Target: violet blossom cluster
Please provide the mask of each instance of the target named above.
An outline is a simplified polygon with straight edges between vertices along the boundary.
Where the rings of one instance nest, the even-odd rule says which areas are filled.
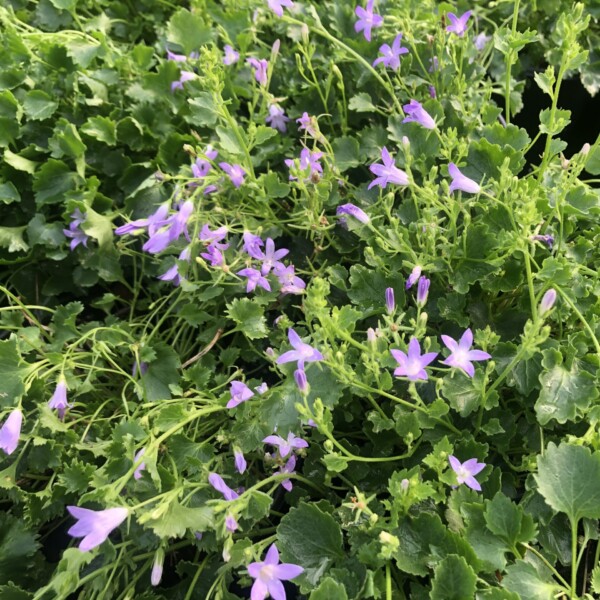
[[[71,220],[68,229],[63,229],[63,232],[66,237],[71,239],[70,244],[70,250],[73,251],[78,245],[83,244],[86,248],[89,237],[81,228],[82,223],[86,220],[86,215],[84,214],[77,208],[70,216]]]

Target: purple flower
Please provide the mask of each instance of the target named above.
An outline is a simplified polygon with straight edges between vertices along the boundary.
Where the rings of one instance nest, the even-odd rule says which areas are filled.
[[[139,480],[142,476],[142,471],[146,470],[146,462],[141,462],[135,469],[133,476],[135,480]],[[135,455],[133,461],[135,465],[144,455],[145,453],[145,448],[141,448]]]
[[[189,242],[190,239],[187,229],[187,224],[193,212],[194,208],[193,202],[189,200],[180,205],[178,209],[174,214],[164,221],[165,225],[157,231],[153,232],[149,229],[150,236],[147,242],[143,246],[143,250],[153,254],[159,253],[165,249],[172,243],[178,240],[182,233],[184,233]]]
[[[432,352],[421,355],[420,343],[414,336],[410,341],[408,347],[408,354],[396,349],[389,350],[400,366],[394,370],[394,375],[398,377],[405,376],[411,381],[423,380],[427,380],[428,376],[424,368],[436,359],[438,353]]]
[[[235,187],[238,188],[242,185],[246,172],[241,165],[237,164],[231,165],[225,162],[221,162],[219,165],[223,171],[227,174]]]
[[[434,100],[437,96],[436,90],[434,86],[432,85],[431,84],[428,88],[430,96]]]
[[[368,190],[377,185],[384,189],[389,183],[400,185],[408,185],[409,183],[408,175],[403,171],[396,167],[394,160],[385,147],[383,147],[381,153],[383,164],[377,163],[370,166],[370,171],[377,176],[369,185]]]
[[[288,460],[285,465],[280,468],[277,474],[290,474],[295,472],[296,460],[296,456],[292,454],[292,455]],[[293,487],[292,481],[289,478],[282,481],[281,480],[281,484],[288,492],[292,491]]]
[[[465,331],[458,342],[446,335],[441,335],[442,340],[446,346],[451,352],[450,356],[441,363],[453,367],[460,368],[470,377],[474,377],[474,367],[471,361],[480,361],[492,358],[489,353],[479,350],[471,350],[473,339],[472,331],[469,327]]]
[[[436,125],[434,120],[431,116],[422,106],[418,101],[411,99],[410,103],[403,106],[403,108],[407,116],[402,122],[404,123],[411,122],[415,122],[427,129],[435,129]]]
[[[128,516],[128,510],[122,507],[118,507],[97,511],[75,506],[66,506],[71,515],[79,521],[69,529],[67,533],[73,537],[84,537],[79,545],[79,549],[83,551],[88,551],[102,544],[107,538],[111,531],[120,525]]]
[[[385,291],[385,296],[386,308],[387,312],[391,315],[395,312],[395,305],[394,288],[388,287]]]
[[[220,266],[224,263],[224,257],[221,251],[228,248],[230,244],[209,244],[206,248],[205,252],[200,254],[201,257],[210,262],[211,266],[215,267]]]
[[[211,486],[217,491],[221,493],[226,501],[232,501],[239,498],[239,494],[233,490],[226,484],[221,476],[216,473],[210,473],[208,477],[208,481]]]
[[[402,33],[399,33],[394,40],[391,47],[387,44],[383,44],[379,49],[379,51],[382,56],[378,57],[373,63],[373,67],[382,62],[387,67],[395,71],[397,71],[400,67],[400,56],[409,52],[407,48],[401,46],[402,37]]]
[[[208,161],[214,161],[218,155],[218,151],[212,148],[212,146],[208,145],[204,153],[204,157],[198,157],[195,162],[191,167],[192,173],[195,178],[202,179],[209,173],[212,168],[211,162]]]
[[[12,454],[18,446],[21,430],[23,416],[20,409],[14,409],[9,415],[0,430],[0,448],[8,455]]]
[[[183,90],[183,85],[185,82],[195,78],[196,77],[195,73],[190,71],[182,70],[180,74],[180,79],[175,81],[171,83],[171,91],[173,92],[177,89]]]
[[[413,269],[411,273],[406,282],[405,287],[406,289],[410,289],[419,279],[421,275],[422,270],[421,266],[417,265]]]
[[[418,306],[422,307],[426,304],[430,285],[430,280],[424,276],[421,276],[418,281],[416,301]]]
[[[275,266],[279,265],[284,266],[278,261],[289,253],[289,249],[282,248],[278,250],[275,250],[274,242],[271,238],[267,238],[264,255],[262,259],[261,273],[266,276]]]
[[[281,17],[283,16],[283,7],[290,8],[294,6],[292,0],[267,0],[268,7],[278,16]]]
[[[449,163],[448,170],[452,180],[449,189],[450,193],[456,190],[460,190],[469,193],[479,193],[481,189],[479,185],[473,180],[463,175],[454,163]]]
[[[337,207],[336,211],[336,215],[341,215],[345,214],[349,215],[353,217],[359,221],[365,224],[369,223],[370,219],[368,215],[361,209],[353,204],[349,203]]]
[[[473,490],[481,491],[481,486],[474,476],[476,475],[484,469],[486,465],[485,463],[479,463],[476,458],[469,459],[462,464],[455,456],[451,455],[448,457],[450,465],[456,474],[457,476],[457,482],[460,484],[464,483]]]
[[[286,124],[290,119],[285,115],[284,111],[280,106],[276,105],[271,105],[269,108],[269,116],[265,120],[267,124],[281,132],[286,132],[287,128]]]
[[[540,303],[539,312],[540,316],[542,316],[551,310],[555,303],[557,296],[556,289],[549,289],[544,295]]]
[[[308,448],[308,442],[301,438],[294,435],[293,432],[289,432],[287,439],[285,439],[278,435],[270,435],[263,439],[264,443],[270,444],[278,447],[279,453],[282,458],[284,458],[290,454],[293,449]]]
[[[48,403],[48,407],[52,409],[57,409],[59,419],[64,420],[66,409],[72,406],[67,401],[67,385],[65,379],[61,376],[57,384],[53,395]]]
[[[467,29],[467,23],[473,11],[468,11],[459,17],[452,13],[447,14],[448,18],[452,23],[446,27],[446,31],[454,33],[460,37],[463,37]]]
[[[271,291],[270,285],[267,279],[256,269],[250,268],[246,268],[237,272],[237,275],[247,277],[246,292],[248,293],[254,291],[258,285],[259,286],[267,291]]]
[[[323,170],[319,161],[323,154],[322,152],[312,152],[307,148],[303,148],[300,154],[299,167],[299,171],[305,171],[310,168],[309,177],[314,177],[315,175],[322,174]],[[292,159],[285,159],[285,163],[291,170],[295,165],[295,161]],[[290,173],[289,180],[294,180],[298,178]]]
[[[227,236],[228,230],[226,226],[223,226],[215,230],[211,231],[209,225],[205,224],[202,228],[199,234],[199,239],[205,242],[209,242],[209,244],[213,244],[218,247],[222,249],[227,249],[229,246],[229,244],[223,244],[219,243]]]
[[[70,215],[71,221],[68,229],[63,229],[63,232],[66,237],[71,238],[70,247],[72,252],[80,243],[87,247],[87,241],[89,240],[89,236],[80,228],[81,224],[86,220],[86,215],[81,212],[77,207],[74,212]]]
[[[115,235],[121,235],[140,232],[142,230],[147,228],[150,235],[152,235],[161,227],[169,222],[168,216],[169,208],[168,204],[163,204],[152,214],[146,218],[135,220],[125,225],[118,227],[115,231]]]
[[[234,460],[236,469],[238,473],[243,474],[247,467],[247,462],[243,454],[240,449],[234,449]]]
[[[309,362],[320,361],[324,359],[323,355],[317,350],[311,346],[303,342],[295,331],[291,327],[288,330],[288,338],[290,343],[294,349],[286,352],[279,357],[276,361],[277,364],[281,364],[298,360],[297,369],[304,369],[305,362]]]
[[[255,259],[260,260],[264,259],[264,253],[261,249],[264,245],[264,241],[257,235],[250,233],[252,232],[245,231],[243,235],[244,247],[245,252]]]
[[[268,390],[269,389],[267,384],[265,381],[255,388],[255,389],[257,393],[261,395],[265,394]]]
[[[179,272],[179,268],[177,264],[175,264],[164,273],[157,278],[164,281],[172,281],[174,286],[179,286],[181,281],[182,277]],[[188,246],[180,253],[179,258],[180,261],[190,261],[190,247]]]
[[[235,63],[239,60],[240,54],[230,45],[228,44],[224,46],[224,51],[223,64],[227,66],[231,65]]]
[[[225,525],[227,530],[231,533],[235,532],[237,530],[239,526],[234,516],[230,514],[227,514],[225,520]]]
[[[167,59],[171,61],[180,62],[186,62],[187,60],[187,56],[182,54],[178,54],[174,53],[167,49]]]
[[[279,553],[275,544],[272,544],[267,552],[264,562],[254,562],[248,565],[248,573],[255,580],[252,586],[251,593],[251,600],[265,600],[269,594],[275,600],[286,600],[286,595],[285,589],[281,581],[291,580],[297,577],[305,571],[302,567],[289,563],[285,563],[279,564]]]
[[[554,243],[554,236],[547,234],[545,235],[533,235],[530,239],[534,241],[539,241],[545,243],[551,251]]]
[[[474,45],[476,49],[480,52],[484,49],[487,44],[491,39],[491,36],[487,36],[484,32],[480,32],[476,37],[474,41]]]
[[[300,294],[305,289],[306,285],[302,279],[295,275],[295,268],[293,265],[285,266],[281,263],[277,263],[274,267],[274,272],[281,286],[281,292],[284,294]]]
[[[228,402],[226,406],[228,408],[233,408],[246,401],[255,395],[253,391],[244,383],[239,381],[232,381],[230,390],[231,394],[231,398]]]
[[[308,391],[308,384],[305,372],[303,369],[297,369],[294,373],[294,377],[299,390],[302,394],[306,394]]]
[[[266,87],[268,80],[268,61],[265,59],[261,59],[249,58],[245,60],[254,70],[254,75],[257,82],[262,85]]]
[[[380,27],[383,23],[383,17],[373,12],[373,6],[374,0],[368,0],[365,8],[358,6],[355,9],[355,13],[358,19],[354,27],[356,32],[364,31],[365,39],[370,42],[371,40],[371,29],[374,27]]]

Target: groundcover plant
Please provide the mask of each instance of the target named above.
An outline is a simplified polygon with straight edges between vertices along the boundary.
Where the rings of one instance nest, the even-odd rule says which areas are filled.
[[[367,599],[500,600],[598,597],[600,590],[599,280],[600,248],[599,154],[595,114],[588,115],[589,142],[581,149],[566,145],[570,111],[561,108],[561,84],[576,79],[592,94],[599,90],[597,4],[562,1],[452,3],[411,0],[345,2],[274,0],[6,0],[0,7],[0,263],[0,499],[0,599],[5,600],[98,599]],[[525,129],[513,123],[523,109],[523,91],[538,86],[547,105]]]

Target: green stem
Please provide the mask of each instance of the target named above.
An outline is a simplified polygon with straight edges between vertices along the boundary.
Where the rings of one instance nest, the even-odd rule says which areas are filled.
[[[576,588],[577,580],[576,582],[577,572],[577,531],[578,521],[571,519],[571,551],[572,555],[571,574],[571,599],[574,600],[577,598],[576,592]]]
[[[393,600],[392,593],[392,589],[391,572],[390,565],[389,561],[386,565],[386,600]]]
[[[565,302],[575,313],[582,323],[584,327],[588,332],[594,344],[597,353],[600,357],[600,343],[597,338],[593,330],[585,318],[576,306],[564,292],[556,285],[555,288]]]
[[[537,304],[533,282],[533,278],[531,266],[531,261],[529,252],[528,248],[522,250],[525,259],[526,275],[531,307],[531,312],[533,321],[536,322],[538,317]]]
[[[510,124],[510,88],[513,50],[510,50],[506,56],[505,99],[505,119],[507,124]],[[520,0],[515,0],[513,9],[512,28],[513,37],[516,33]]]

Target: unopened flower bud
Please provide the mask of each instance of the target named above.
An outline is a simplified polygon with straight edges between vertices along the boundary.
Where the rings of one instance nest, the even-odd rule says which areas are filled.
[[[401,482],[400,486],[402,491],[407,493],[410,483],[408,479],[404,478]]]
[[[277,38],[273,44],[271,54],[271,59],[275,58],[279,52],[280,46],[281,41]]]
[[[394,288],[388,287],[385,291],[385,299],[387,312],[391,315],[395,312],[395,305]]]
[[[152,569],[151,574],[151,585],[155,586],[159,585],[162,578],[163,571],[164,555],[164,551],[161,547],[156,552]]]
[[[387,546],[392,550],[398,549],[400,544],[400,540],[395,536],[385,531],[381,531],[379,535],[379,539],[382,545]]]
[[[418,306],[423,307],[427,301],[429,288],[430,284],[430,280],[424,276],[420,276],[418,283],[417,296],[416,301]]]
[[[557,295],[556,290],[550,288],[544,295],[540,303],[539,312],[540,316],[544,316],[548,312],[551,310],[555,303]]]
[[[374,344],[376,341],[376,335],[375,330],[371,327],[369,327],[367,331],[367,340],[370,344]]]
[[[401,140],[403,145],[407,148],[410,146],[410,141],[408,137],[406,136],[402,136]]]
[[[582,154],[584,156],[588,155],[591,149],[591,147],[589,143],[585,143],[582,148],[580,152],[580,154]]]
[[[324,443],[324,447],[327,452],[332,452],[333,450],[333,444],[331,440],[327,439]]]
[[[307,25],[303,24],[301,28],[301,35],[302,39],[305,44],[308,44],[309,40],[309,29]]]
[[[297,369],[294,373],[294,377],[297,385],[300,392],[304,395],[308,394],[308,384],[305,372],[303,369]]]

